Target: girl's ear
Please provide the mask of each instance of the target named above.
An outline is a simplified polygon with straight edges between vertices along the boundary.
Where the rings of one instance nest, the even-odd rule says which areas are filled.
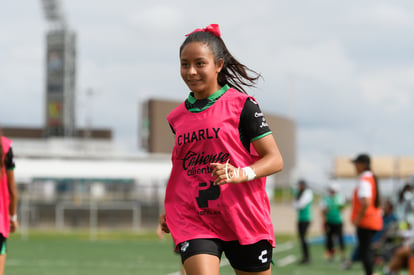
[[[224,65],[224,60],[221,58],[217,60],[216,65],[217,73],[219,73],[222,69]]]

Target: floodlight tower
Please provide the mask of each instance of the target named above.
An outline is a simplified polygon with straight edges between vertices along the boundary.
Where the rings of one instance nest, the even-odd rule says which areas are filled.
[[[45,82],[46,97],[45,114],[45,137],[69,137],[75,135],[75,101],[76,67],[76,34],[68,29],[66,20],[59,0],[41,0],[42,2],[45,18],[48,23],[48,30],[46,36],[46,64],[45,69],[46,73]]]

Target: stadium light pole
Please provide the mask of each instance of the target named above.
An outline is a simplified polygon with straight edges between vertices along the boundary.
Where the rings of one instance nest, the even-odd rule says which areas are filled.
[[[45,137],[74,137],[76,134],[76,107],[75,102],[76,92],[76,57],[77,53],[76,48],[76,35],[74,31],[69,30],[65,14],[60,0],[41,0],[44,16],[48,24],[48,30],[46,36],[46,71],[45,88],[46,92],[45,125]]]
[[[41,0],[43,7],[45,18],[51,25],[52,28],[62,29],[66,29],[66,21],[62,8],[61,2],[58,0]]]

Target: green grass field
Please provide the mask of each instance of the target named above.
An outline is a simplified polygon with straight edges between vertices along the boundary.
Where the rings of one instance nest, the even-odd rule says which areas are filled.
[[[78,275],[82,274],[95,275],[127,275],[131,274],[170,275],[175,275],[179,269],[179,257],[172,252],[172,242],[170,237],[160,241],[153,233],[143,234],[121,233],[98,233],[96,241],[90,241],[87,233],[67,233],[31,232],[26,240],[19,235],[12,235],[8,242],[8,256],[6,266],[6,274],[19,275]],[[346,275],[363,274],[360,264],[355,264],[351,270],[345,271],[341,270],[339,261],[328,263],[323,256],[323,247],[319,245],[312,245],[311,249],[313,261],[310,265],[303,266],[297,265],[296,261],[299,257],[299,249],[295,237],[283,236],[276,236],[279,245],[274,252],[274,259],[276,264],[272,269],[272,274],[297,275],[305,274],[312,275],[337,274],[341,273]],[[223,259],[220,274],[234,274],[227,261]]]

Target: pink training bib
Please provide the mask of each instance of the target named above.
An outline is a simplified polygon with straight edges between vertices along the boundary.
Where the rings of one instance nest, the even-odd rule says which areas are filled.
[[[226,241],[238,240],[242,245],[252,244],[262,240],[267,240],[275,247],[274,234],[270,214],[270,205],[265,188],[266,178],[262,178],[238,184],[229,184],[218,186],[213,185],[212,169],[209,164],[213,162],[230,163],[236,167],[242,167],[249,166],[259,158],[252,145],[249,153],[241,142],[238,129],[241,112],[248,96],[230,88],[211,106],[207,109],[198,113],[192,113],[188,111],[183,103],[171,112],[167,118],[175,132],[175,144],[172,155],[173,167],[166,191],[165,204],[167,223],[176,245],[187,240],[199,238],[216,238]]]
[[[6,238],[8,237],[10,228],[9,213],[9,204],[10,202],[6,171],[3,165],[0,177],[0,233]],[[3,156],[2,160],[4,163],[5,156],[9,150],[11,146],[12,142],[11,140],[5,137],[1,136],[1,140],[3,151]]]

